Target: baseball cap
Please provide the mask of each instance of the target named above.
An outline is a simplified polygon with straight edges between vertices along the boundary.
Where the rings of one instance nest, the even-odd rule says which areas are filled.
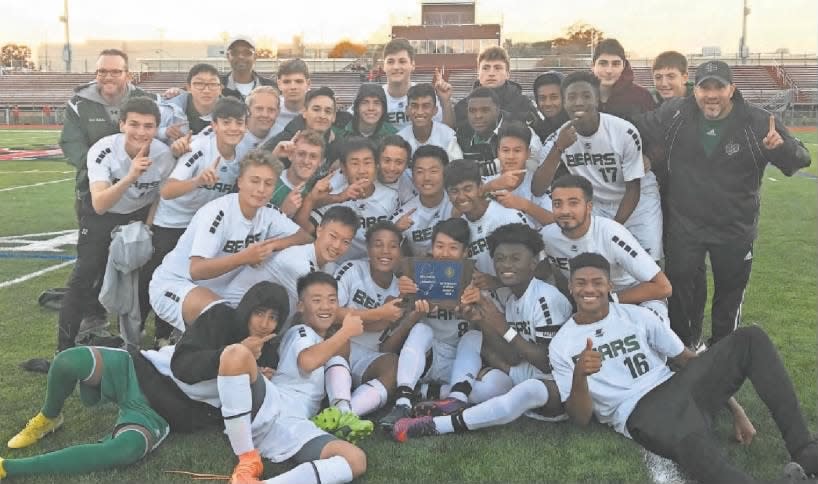
[[[248,36],[244,35],[238,35],[233,37],[228,41],[227,48],[228,50],[237,42],[241,41],[247,43],[253,49],[255,49],[255,44],[252,38]]]
[[[695,82],[697,86],[709,79],[714,79],[725,85],[732,84],[732,73],[730,67],[724,62],[722,61],[712,60],[699,65],[696,70]]]

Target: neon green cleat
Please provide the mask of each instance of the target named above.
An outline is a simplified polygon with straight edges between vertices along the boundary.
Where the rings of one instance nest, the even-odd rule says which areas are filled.
[[[0,480],[5,479],[7,474],[4,468],[4,459],[2,458],[0,458]]]
[[[52,420],[46,417],[41,413],[39,413],[29,421],[23,430],[9,440],[7,444],[9,448],[16,449],[24,448],[32,445],[50,433],[54,432],[63,425],[64,419],[62,413]]]
[[[333,406],[325,409],[311,419],[314,424],[319,428],[329,433],[333,433],[337,429],[338,429],[342,414],[341,410]]]
[[[372,421],[363,419],[351,412],[343,412],[336,431],[332,432],[335,436],[354,443],[370,435],[374,429],[374,425]]]

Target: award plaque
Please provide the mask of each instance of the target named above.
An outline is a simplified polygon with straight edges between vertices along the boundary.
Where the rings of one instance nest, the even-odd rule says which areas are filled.
[[[443,309],[452,309],[458,305],[463,291],[470,282],[474,268],[474,261],[469,259],[465,260],[441,260],[425,257],[406,258],[406,268],[404,273],[414,281],[418,290],[416,294],[412,295],[412,299],[416,300],[423,299]]]

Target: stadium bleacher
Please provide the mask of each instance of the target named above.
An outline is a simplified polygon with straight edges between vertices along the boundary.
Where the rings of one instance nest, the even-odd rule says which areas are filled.
[[[93,73],[11,73],[0,76],[0,109],[18,105],[22,108],[38,108],[45,104],[61,106],[70,98],[74,87],[93,79]],[[781,97],[781,92],[788,88],[772,75],[769,66],[749,65],[733,66],[735,83],[751,102],[762,104],[769,100]],[[314,72],[312,76],[312,86],[330,85],[335,90],[339,108],[351,105],[360,84],[366,80],[360,72]],[[797,89],[799,104],[818,104],[818,65],[782,66]],[[147,92],[160,94],[170,87],[183,87],[186,76],[186,72],[142,72],[135,83]],[[475,69],[454,69],[447,72],[447,77],[453,88],[453,96],[455,100],[463,98],[470,92],[477,74]],[[547,70],[558,70],[566,74],[578,68],[538,68],[512,71],[510,79],[521,84],[526,95],[532,96],[531,87],[535,78]],[[634,77],[637,84],[648,87],[652,86],[652,73],[650,67],[634,67]],[[433,76],[432,70],[420,70],[413,76],[414,82],[430,82]],[[689,73],[692,79],[696,67],[691,65]],[[265,76],[274,77],[274,73],[262,72]]]

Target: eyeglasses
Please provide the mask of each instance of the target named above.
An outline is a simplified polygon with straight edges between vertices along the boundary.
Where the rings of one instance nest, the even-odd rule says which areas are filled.
[[[191,83],[191,86],[195,89],[200,91],[209,90],[216,90],[222,85],[218,82],[204,82],[196,81]]]
[[[117,69],[108,70],[106,69],[96,69],[96,75],[103,78],[109,75],[116,78],[122,76],[127,70]]]

